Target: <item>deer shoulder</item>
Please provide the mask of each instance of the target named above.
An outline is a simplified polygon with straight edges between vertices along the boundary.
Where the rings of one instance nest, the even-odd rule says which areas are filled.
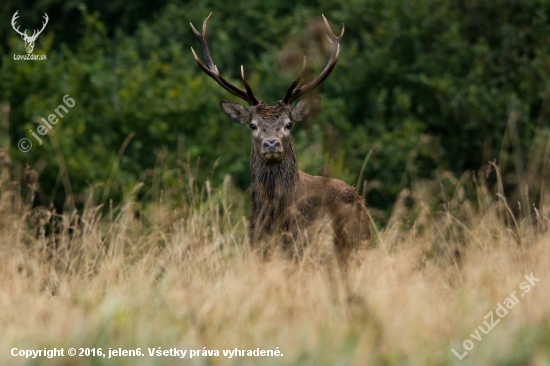
[[[329,178],[324,176],[313,176],[301,171],[299,173],[303,196],[301,200],[307,202],[309,207],[317,213],[322,209],[329,212],[333,212],[339,208],[348,209],[357,204],[363,204],[363,198],[356,193],[354,188],[341,180]]]

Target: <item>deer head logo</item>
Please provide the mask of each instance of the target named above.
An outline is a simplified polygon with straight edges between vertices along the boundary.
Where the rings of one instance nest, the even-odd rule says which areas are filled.
[[[19,31],[19,25],[16,29],[16,20],[19,16],[17,10],[16,13],[13,15],[11,23],[14,30],[19,34],[20,34],[25,43],[25,47],[28,54],[32,53],[37,37],[38,37],[47,25],[49,19],[46,13],[43,17],[45,20],[42,24],[42,29],[38,31],[34,30],[32,35],[28,36],[26,33],[26,28],[24,33]]]

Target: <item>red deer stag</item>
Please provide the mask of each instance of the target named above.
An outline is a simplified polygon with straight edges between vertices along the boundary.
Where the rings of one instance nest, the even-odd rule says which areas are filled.
[[[301,71],[289,86],[283,99],[278,101],[275,106],[269,106],[255,97],[241,67],[241,76],[246,90],[239,88],[222,77],[211,57],[206,38],[207,25],[212,13],[204,21],[201,34],[190,24],[201,45],[206,65],[201,62],[192,47],[193,55],[200,68],[226,90],[247,102],[250,108],[249,110],[239,103],[224,100],[220,103],[223,110],[232,121],[246,125],[251,130],[253,138],[250,156],[251,174],[250,194],[252,207],[250,221],[250,241],[253,248],[266,243],[265,239],[276,233],[289,233],[283,241],[288,248],[292,239],[297,237],[299,228],[308,227],[315,219],[328,215],[334,234],[336,249],[341,260],[345,260],[351,251],[362,241],[370,238],[369,223],[364,202],[351,186],[342,181],[320,176],[312,176],[299,170],[292,138],[290,132],[295,123],[304,120],[316,110],[320,101],[319,96],[300,100],[292,107],[294,101],[318,87],[330,75],[338,60],[340,44],[344,33],[344,26],[338,38],[334,35],[327,21],[323,16],[332,48],[330,59],[320,75],[305,85],[301,83],[306,64],[305,56]]]

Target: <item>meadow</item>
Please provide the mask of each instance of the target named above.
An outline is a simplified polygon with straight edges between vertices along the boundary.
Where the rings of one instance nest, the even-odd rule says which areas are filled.
[[[396,201],[389,222],[382,227],[373,216],[371,248],[356,251],[346,268],[334,260],[331,238],[325,231],[307,239],[305,254],[291,258],[279,256],[264,261],[249,247],[246,226],[246,193],[234,187],[229,175],[218,188],[195,180],[192,168],[175,168],[164,173],[177,178],[178,186],[164,189],[161,176],[155,178],[159,183],[144,194],[151,200],[139,200],[140,185],[125,193],[122,204],[102,203],[95,186],[90,186],[86,206],[80,211],[55,212],[29,205],[35,193],[8,167],[3,168],[0,195],[0,359],[2,365],[478,365],[550,365],[550,203],[540,174],[522,182],[539,186],[537,202],[527,202],[532,195],[521,195],[513,205],[513,193],[505,192],[499,167],[493,162],[477,172],[468,172],[458,179],[447,173],[434,180],[412,180]],[[34,359],[10,355],[13,350],[64,348],[65,357]],[[280,357],[223,356],[223,350],[280,350]],[[66,356],[68,348],[101,349],[107,357]],[[165,351],[173,348],[189,351],[183,360],[175,356],[149,356],[149,349]],[[539,151],[529,168],[545,173],[547,148]],[[108,358],[109,350],[139,350],[144,356]],[[49,221],[43,213],[53,214]]]
[[[506,365],[550,365],[550,41],[550,1],[416,0],[217,1],[145,0],[106,2],[88,0],[28,2],[23,10],[20,0],[4,0],[0,9],[0,119],[0,365]],[[292,257],[279,253],[266,260],[249,246],[248,232],[250,171],[248,158],[250,133],[224,116],[218,102],[232,96],[199,70],[189,49],[201,47],[188,24],[198,26],[213,11],[208,40],[220,72],[241,88],[241,64],[257,97],[271,105],[282,98],[306,56],[305,82],[320,74],[331,54],[320,14],[326,16],[333,31],[346,27],[337,67],[317,91],[323,102],[318,115],[297,125],[293,132],[300,170],[317,176],[323,172],[354,186],[368,202],[372,236],[369,247],[357,249],[345,267],[335,259],[330,229],[322,220],[318,231],[302,231],[294,244],[304,250]],[[40,28],[45,14],[50,20],[32,52],[45,61],[13,59],[27,50],[17,30]],[[43,123],[64,103],[64,95],[72,99],[59,122],[42,136]],[[65,356],[25,358],[26,351],[63,350]],[[24,151],[18,141],[33,141],[32,150]]]

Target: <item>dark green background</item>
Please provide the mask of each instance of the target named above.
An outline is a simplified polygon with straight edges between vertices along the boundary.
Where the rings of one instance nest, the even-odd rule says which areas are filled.
[[[189,26],[189,21],[199,28],[207,14],[214,12],[209,28],[209,42],[213,58],[221,72],[238,86],[241,63],[257,96],[270,105],[282,98],[304,55],[308,56],[307,80],[319,73],[328,58],[329,46],[318,23],[324,13],[336,34],[344,22],[346,27],[338,64],[329,79],[316,91],[322,98],[320,114],[293,130],[301,169],[318,175],[326,163],[333,176],[355,185],[365,157],[372,150],[363,179],[376,182],[367,197],[371,207],[389,211],[399,189],[407,185],[408,175],[433,179],[439,171],[449,170],[457,176],[499,156],[504,166],[511,155],[502,145],[510,112],[515,111],[518,116],[514,138],[525,159],[534,136],[548,133],[547,115],[541,111],[550,69],[550,1],[514,1],[356,0],[299,2],[292,0],[203,1],[197,2],[159,1],[6,1],[0,11],[1,68],[0,101],[10,102],[9,137],[14,164],[28,162],[42,167],[41,182],[48,196],[58,176],[60,161],[50,138],[24,155],[16,148],[18,141],[37,127],[33,117],[50,115],[68,93],[77,104],[54,128],[75,194],[84,193],[90,183],[106,182],[123,141],[132,131],[136,134],[123,155],[110,195],[115,198],[141,180],[152,185],[149,169],[178,167],[189,159],[193,166],[200,156],[199,179],[209,177],[216,160],[220,159],[211,179],[218,185],[227,173],[244,190],[249,182],[248,152],[251,138],[246,128],[231,122],[219,108],[219,100],[232,97],[197,68],[189,48],[201,49]],[[49,24],[37,40],[34,54],[47,54],[48,61],[13,61],[13,54],[25,54],[23,42],[9,24],[16,9],[22,16],[17,20],[22,29],[40,28],[43,12],[49,13]],[[64,190],[58,189],[52,201],[61,206],[64,200]]]

